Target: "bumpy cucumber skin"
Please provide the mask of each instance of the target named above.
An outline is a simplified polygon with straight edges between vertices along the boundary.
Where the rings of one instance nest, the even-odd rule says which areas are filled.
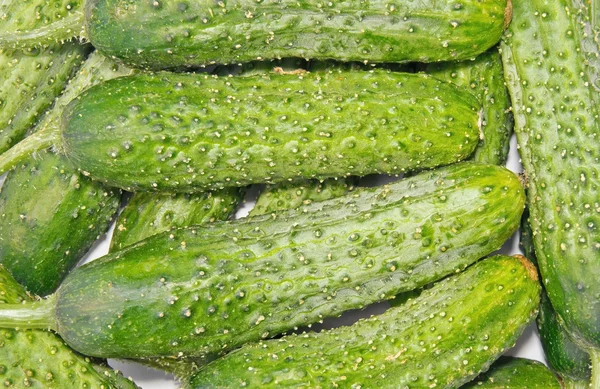
[[[511,105],[508,91],[505,86],[501,58],[496,47],[470,61],[458,62],[446,62],[427,65],[425,69],[427,73],[439,78],[467,88],[479,97],[483,105],[482,116],[481,137],[474,154],[471,159],[475,161],[500,165],[504,165],[507,159],[514,122],[510,109]]]
[[[93,243],[108,227],[119,206],[120,190],[108,189],[101,184],[79,174],[62,155],[58,155],[48,151],[42,151],[33,158],[9,173],[0,192],[0,261],[13,275],[22,284],[31,292],[43,296],[53,292],[71,269],[76,265]]]
[[[293,209],[297,209],[301,207],[315,202],[327,200],[344,195],[354,189],[353,180],[349,179],[331,179],[321,182],[314,180],[310,180],[297,183],[273,185],[268,185],[258,198],[254,207],[249,213],[250,217],[258,215],[268,214],[282,210]]]
[[[314,0],[269,2],[244,0],[230,0],[217,3],[205,0],[196,1],[95,0],[86,2],[86,32],[95,47],[108,56],[114,56],[131,65],[156,69],[186,67],[219,63],[235,63],[286,57],[298,57],[314,59],[333,59],[345,61],[396,62],[430,62],[473,58],[498,42],[502,34],[509,10],[506,0],[465,0],[458,3],[429,0],[414,2],[404,1],[394,4],[379,0],[364,2],[334,2],[325,4]]]
[[[243,198],[244,192],[237,188],[230,188],[215,192],[202,192],[195,194],[166,195],[144,192],[135,193],[118,218],[111,243],[111,251],[123,248],[156,234],[170,229],[190,226],[228,219],[233,213]]]
[[[461,387],[461,389],[561,389],[561,385],[554,374],[540,362],[520,358],[502,357],[491,366],[490,370],[482,375],[472,382]]]
[[[83,0],[7,0],[0,3],[0,47],[11,48],[31,48],[65,41],[75,37],[83,37],[84,19]]]
[[[518,178],[506,169],[489,165],[464,163],[434,170],[379,188],[366,188],[332,200],[311,204],[302,209],[255,217],[162,233],[75,269],[56,292],[56,321],[59,334],[75,349],[87,355],[130,358],[156,356],[200,357],[229,350],[249,341],[254,341],[382,300],[391,298],[398,293],[417,288],[460,269],[498,248],[517,229],[524,202],[524,193]]]
[[[10,50],[0,48],[0,113],[0,153],[2,153],[24,138],[27,132],[50,106],[65,87],[68,81],[81,65],[90,47],[73,43],[27,50]]]
[[[64,117],[62,137],[66,154],[84,172],[110,185],[133,191],[146,190],[189,192],[233,186],[241,187],[253,183],[272,183],[305,178],[321,179],[378,173],[394,174],[448,164],[465,159],[473,152],[479,138],[478,101],[474,96],[452,85],[429,76],[375,71],[296,75],[270,74],[243,77],[216,77],[194,74],[178,74],[136,75],[109,81],[90,89],[68,107]]]
[[[8,388],[70,389],[93,388],[102,389],[133,389],[138,388],[135,384],[110,368],[105,362],[88,358],[73,351],[55,334],[40,330],[24,330],[0,329],[0,381]],[[0,265],[0,304],[14,304],[23,302],[31,299],[22,286],[18,284],[6,270]]]
[[[566,0],[549,2],[544,0],[513,0],[514,18],[502,48],[505,76],[511,96],[515,118],[515,128],[528,183],[528,199],[535,250],[545,288],[554,308],[566,326],[575,342],[585,347],[600,348],[600,276],[598,260],[600,245],[598,230],[600,223],[600,205],[598,201],[600,161],[600,149],[597,136],[599,130],[597,92],[590,86],[574,22],[566,10],[574,10]]]
[[[296,334],[245,346],[203,367],[188,383],[187,388],[229,388],[233,387],[292,388],[342,387],[347,388],[456,388],[474,378],[484,370],[507,349],[513,345],[526,326],[536,317],[540,290],[535,269],[527,260],[498,256],[481,261],[460,274],[447,278],[405,305],[389,309],[384,314],[360,321],[352,325],[318,333]]]

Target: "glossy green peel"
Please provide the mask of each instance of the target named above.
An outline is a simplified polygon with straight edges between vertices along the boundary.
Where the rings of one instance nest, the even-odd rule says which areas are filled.
[[[553,372],[540,362],[520,358],[502,357],[491,366],[489,371],[478,377],[472,382],[461,387],[461,389],[561,389],[562,387]]]
[[[540,289],[535,268],[526,259],[498,256],[481,261],[460,274],[445,279],[404,305],[390,309],[381,315],[361,320],[350,326],[314,333],[295,334],[278,339],[246,345],[205,366],[185,385],[186,389],[247,387],[274,388],[303,388],[334,387],[357,388],[456,388],[473,379],[481,372],[486,370],[505,350],[512,346],[525,328],[536,317]]]

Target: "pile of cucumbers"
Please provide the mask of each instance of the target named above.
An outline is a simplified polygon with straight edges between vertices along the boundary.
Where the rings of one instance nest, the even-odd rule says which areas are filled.
[[[132,361],[173,374],[183,388],[393,388],[600,389],[600,0],[429,0],[371,1],[271,0],[8,0],[0,2],[0,173],[6,175],[0,193],[0,386],[12,388],[137,388],[136,383],[108,365],[107,358]],[[549,367],[537,362],[502,356],[536,319]],[[387,311],[345,326],[315,331],[324,320],[383,301],[391,301]],[[112,224],[114,228],[108,254],[77,267]],[[504,167],[514,129],[524,170],[520,177]],[[519,228],[524,257],[495,254]],[[235,217],[238,207],[248,199],[257,204],[245,217]],[[387,175],[389,184],[373,186],[371,175]]]

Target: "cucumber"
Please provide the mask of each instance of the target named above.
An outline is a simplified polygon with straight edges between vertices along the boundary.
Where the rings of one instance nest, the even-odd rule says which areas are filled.
[[[110,185],[132,191],[145,190],[187,192],[259,183],[272,183],[305,178],[325,178],[376,173],[396,174],[411,170],[429,168],[466,159],[473,151],[479,138],[478,101],[473,95],[452,85],[425,75],[403,74],[374,71],[327,74],[271,74],[242,77],[215,77],[193,74],[138,75],[109,81],[90,89],[70,105],[63,118],[62,145],[67,156],[85,173]],[[0,159],[0,168],[7,165],[6,159]]]
[[[489,371],[485,373],[472,382],[461,387],[461,389],[557,389],[561,389],[562,386],[552,372],[541,363],[536,361],[519,358],[501,357],[492,366]]]
[[[380,188],[365,188],[332,200],[312,203],[301,210],[280,211],[276,216],[264,215],[161,233],[75,269],[52,297],[34,306],[21,305],[0,308],[0,326],[49,327],[57,330],[69,345],[86,355],[127,358],[161,357],[200,358],[223,353],[248,342],[271,336],[392,297],[401,292],[417,288],[461,269],[500,247],[517,228],[524,204],[523,189],[516,175],[501,167],[464,162],[434,170]]]
[[[513,129],[513,118],[510,109],[510,99],[505,85],[501,58],[496,47],[470,61],[458,62],[446,62],[431,64],[425,67],[425,71],[437,78],[454,83],[469,89],[480,98],[483,108],[482,115],[481,138],[472,159],[479,162],[504,165],[508,155],[510,139]]]
[[[73,43],[67,43],[63,45],[54,45],[49,47],[24,50],[0,49],[0,154],[6,151],[16,143],[22,140],[27,132],[40,118],[66,86],[67,82],[75,73],[83,61],[90,47]]]
[[[133,389],[138,388],[133,382],[108,366],[105,361],[89,358],[74,352],[56,335],[44,330],[32,330],[0,329],[0,380],[7,388],[72,389],[90,388]],[[0,304],[16,304],[32,300],[25,291],[0,264]]]
[[[53,292],[68,273],[78,262],[102,233],[107,230],[119,206],[120,190],[109,189],[79,174],[62,155],[58,155],[50,151],[42,151],[28,162],[24,163],[9,173],[0,192],[0,261],[17,280],[33,293],[44,296]]]
[[[592,86],[586,67],[576,15],[576,9],[569,0],[513,0],[514,18],[501,48],[505,70],[505,78],[510,92],[515,118],[515,130],[528,183],[528,200],[535,251],[546,291],[556,312],[574,341],[589,352],[594,366],[593,388],[600,388],[600,290],[599,239],[600,213],[598,195],[600,163],[598,134],[598,94]]]
[[[272,388],[318,388],[323,387],[364,388],[455,388],[473,379],[511,346],[536,315],[540,289],[535,268],[524,258],[498,256],[481,261],[460,274],[445,279],[404,305],[390,309],[381,315],[361,320],[353,325],[315,333],[296,334],[245,346],[205,366],[189,380],[185,389],[249,387]]]
[[[239,203],[243,198],[243,191],[237,188],[229,188],[216,192],[202,192],[195,194],[164,195],[140,192],[135,193],[118,218],[111,242],[111,251],[120,249],[135,243],[155,234],[175,228],[202,224],[219,220],[227,220],[235,211]]]
[[[82,37],[84,32],[84,13],[83,0],[3,0],[0,4],[0,48],[31,48],[65,41],[75,37]]]
[[[416,2],[404,0],[394,4],[384,1],[323,3],[313,0],[294,1],[288,0],[268,1],[231,0],[222,2],[202,1],[93,0],[86,3],[86,32],[93,45],[109,57],[115,57],[133,66],[157,69],[191,67],[216,63],[236,63],[287,57],[300,57],[310,59],[334,59],[342,61],[395,62],[430,62],[473,58],[498,42],[506,25],[510,20],[510,3],[505,0],[464,0],[459,3],[444,1],[427,0]]]
[[[354,190],[353,179],[329,179],[322,182],[314,180],[310,180],[298,183],[272,185],[268,185],[258,198],[254,207],[249,213],[249,217],[259,215],[270,214],[281,210],[296,209],[314,202],[322,201],[338,197],[346,194]]]

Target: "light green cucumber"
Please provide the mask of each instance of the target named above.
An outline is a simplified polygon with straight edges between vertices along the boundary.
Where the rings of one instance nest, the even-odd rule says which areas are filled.
[[[2,0],[0,4],[0,48],[27,48],[38,47],[59,42],[63,42],[72,38],[84,36],[84,19],[83,0]]]
[[[392,297],[401,292],[414,289],[456,272],[500,247],[517,228],[524,204],[523,187],[513,173],[501,167],[471,163],[462,163],[426,172],[383,187],[361,189],[335,199],[310,204],[300,210],[281,211],[275,214],[215,223],[161,233],[75,269],[51,298],[32,306],[23,305],[0,308],[0,326],[12,326],[53,328],[75,349],[87,355],[124,358],[168,357],[205,358],[224,353],[245,343],[269,337]]]
[[[55,45],[47,47],[23,50],[0,49],[0,153],[4,152],[24,138],[28,130],[35,125],[40,118],[64,89],[70,79],[81,65],[90,47],[73,43],[66,43],[62,45]]]
[[[457,388],[488,369],[492,362],[513,345],[525,328],[536,317],[540,288],[535,267],[524,258],[498,256],[483,260],[461,273],[445,279],[404,305],[390,309],[381,315],[362,320],[350,326],[314,333],[295,334],[244,346],[202,368],[183,386],[187,389],[248,387],[273,388],[316,388],[320,387],[414,389]]]
[[[133,191],[142,190],[188,192],[259,183],[272,183],[311,178],[321,179],[378,173],[394,174],[448,164],[468,158],[476,146],[479,136],[479,103],[473,95],[450,84],[425,75],[373,71],[326,74],[268,74],[243,77],[215,77],[193,74],[176,74],[136,75],[109,81],[88,90],[70,105],[64,117],[61,138],[58,142],[71,161],[87,174],[110,185]],[[1,157],[0,170],[14,162],[8,157]]]
[[[545,289],[558,316],[573,340],[591,354],[593,370],[592,388],[600,388],[600,283],[600,265],[598,261],[600,250],[600,211],[598,200],[600,161],[599,121],[598,116],[599,96],[588,73],[580,28],[576,17],[578,8],[569,0],[513,0],[514,18],[501,47],[505,69],[505,77],[511,96],[515,118],[515,129],[528,184],[528,203],[535,250]]]
[[[109,57],[115,57],[133,66],[156,69],[190,67],[219,63],[234,63],[290,57],[299,57],[309,59],[335,59],[341,61],[398,62],[430,62],[473,58],[497,43],[510,19],[511,10],[510,3],[505,0],[463,0],[459,3],[455,2],[427,0],[417,2],[405,0],[393,3],[377,0],[366,2],[351,1],[323,3],[313,0],[294,1],[288,0],[276,1],[230,0],[221,2],[205,1],[90,0],[86,4],[86,32],[93,45]]]
[[[461,62],[445,62],[428,65],[425,69],[427,73],[439,78],[467,88],[480,98],[483,107],[482,114],[481,137],[472,159],[476,161],[501,165],[505,164],[508,154],[510,139],[513,129],[513,120],[508,92],[505,85],[501,58],[496,48],[494,48],[472,60]]]
[[[138,387],[130,380],[125,378],[118,372],[109,367],[104,361],[83,356],[73,351],[56,335],[45,330],[28,330],[6,329],[2,328],[0,333],[0,382],[7,388],[69,389],[93,388],[116,389],[134,389]],[[17,304],[33,300],[0,264],[0,304]]]
[[[489,371],[483,374],[472,382],[461,387],[461,389],[561,389],[562,387],[560,383],[552,372],[540,362],[520,358],[502,357],[491,366]]]
[[[182,194],[174,195],[139,192],[135,193],[118,218],[111,242],[111,250],[118,250],[156,234],[174,228],[192,226],[222,220],[227,220],[235,211],[239,203],[243,199],[244,191],[237,188],[229,188],[215,192],[202,192],[195,194]]]

